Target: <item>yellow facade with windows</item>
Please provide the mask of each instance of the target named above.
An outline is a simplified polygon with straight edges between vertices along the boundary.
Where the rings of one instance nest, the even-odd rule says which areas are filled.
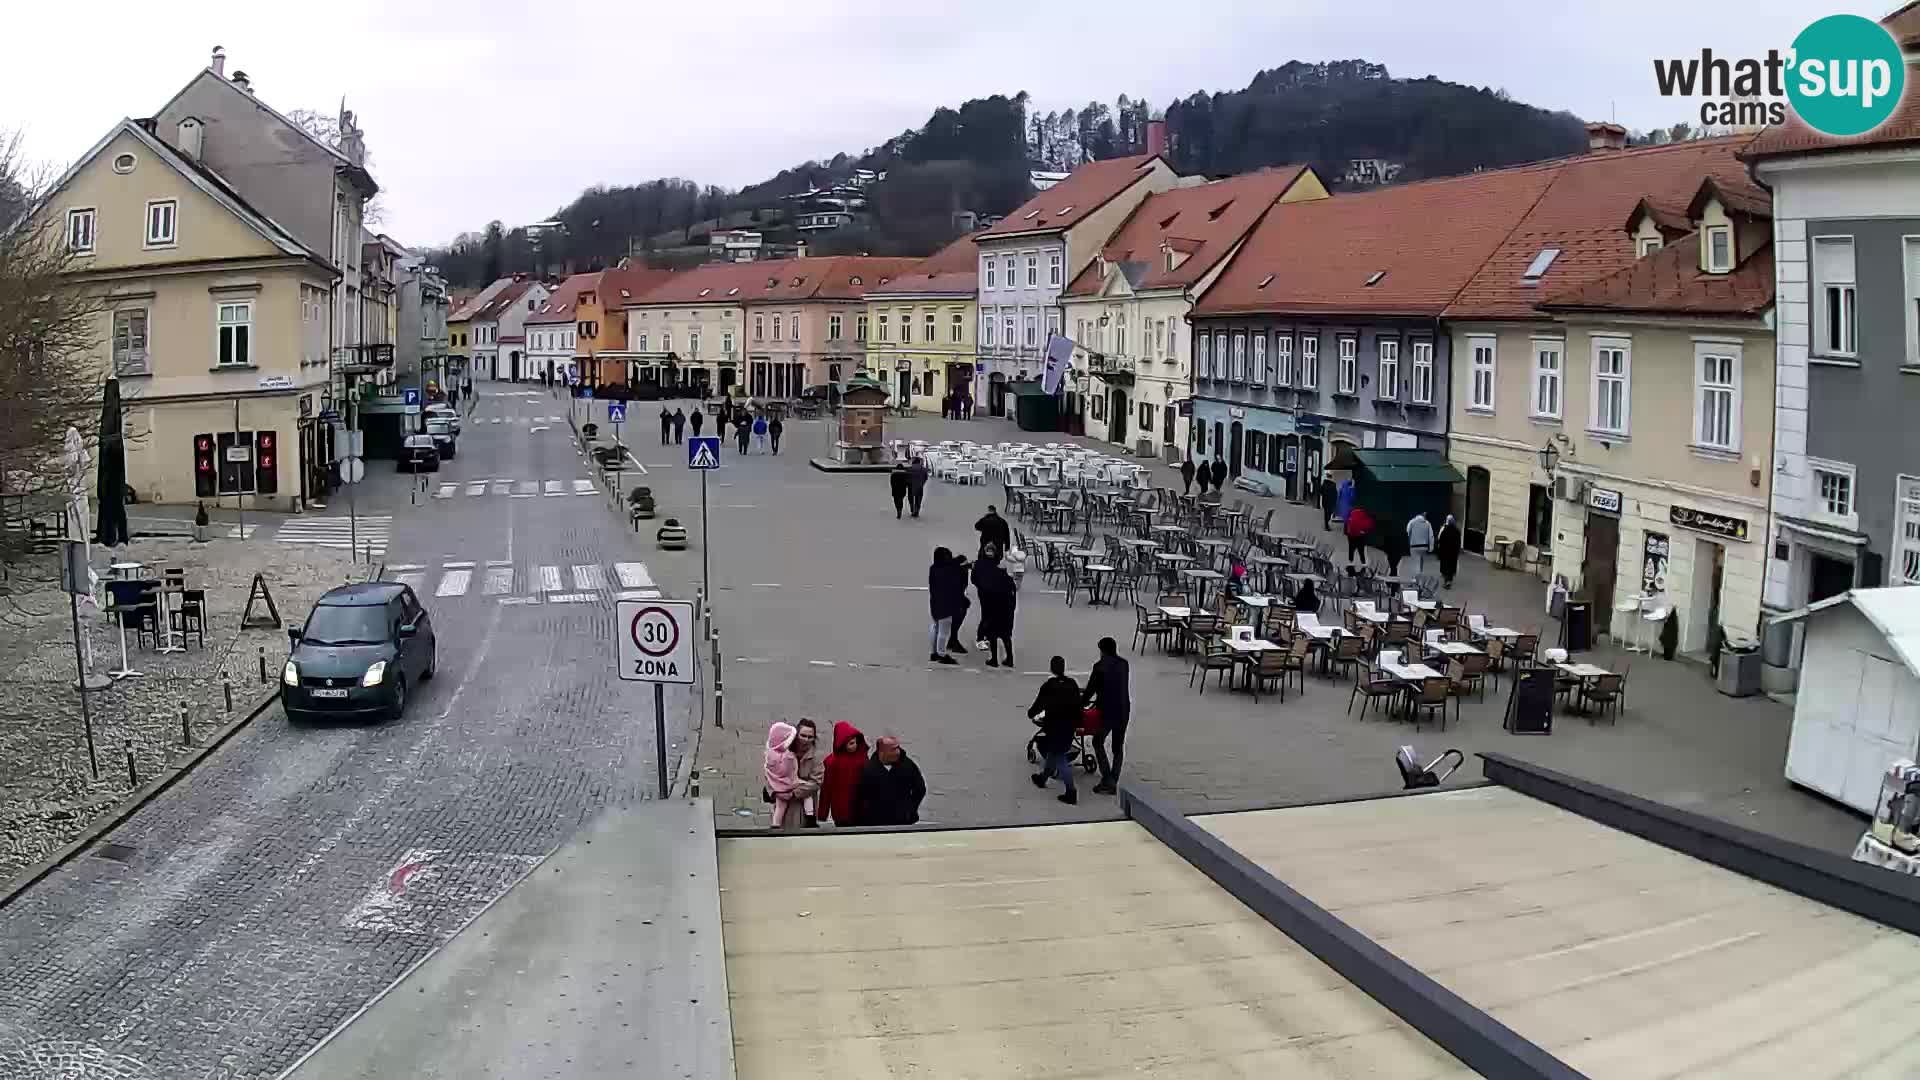
[[[893,393],[890,403],[911,402],[915,410],[939,414],[948,395],[971,390],[976,359],[977,302],[973,292],[928,292],[919,294],[886,292],[868,296],[864,314],[867,353],[871,376],[885,383]]]

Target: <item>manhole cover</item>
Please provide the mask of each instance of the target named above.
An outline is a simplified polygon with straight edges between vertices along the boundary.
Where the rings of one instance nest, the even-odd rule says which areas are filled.
[[[116,843],[107,843],[101,845],[92,852],[94,857],[105,859],[122,863],[129,863],[137,854],[137,848],[127,845]]]

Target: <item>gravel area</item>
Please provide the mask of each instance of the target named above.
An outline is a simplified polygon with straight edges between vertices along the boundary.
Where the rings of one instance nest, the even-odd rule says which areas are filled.
[[[344,552],[266,543],[217,540],[200,545],[183,538],[141,540],[111,553],[95,548],[94,565],[104,579],[110,561],[142,561],[155,576],[163,566],[184,567],[189,587],[206,589],[209,612],[205,646],[195,641],[183,652],[161,656],[128,640],[130,663],[145,676],[122,680],[88,697],[101,774],[91,776],[80,705],[67,597],[57,586],[58,562],[48,558],[17,567],[0,593],[0,755],[0,883],[64,845],[129,792],[128,750],[142,784],[190,749],[183,745],[179,709],[186,707],[196,744],[228,720],[222,676],[231,679],[235,714],[252,707],[269,688],[259,683],[257,650],[265,647],[270,675],[276,674],[288,644],[283,630],[238,627],[254,573],[264,573],[283,621],[298,621],[322,592],[351,578],[356,569]],[[80,627],[92,644],[94,670],[103,672],[119,666],[120,636],[106,615],[82,602]]]

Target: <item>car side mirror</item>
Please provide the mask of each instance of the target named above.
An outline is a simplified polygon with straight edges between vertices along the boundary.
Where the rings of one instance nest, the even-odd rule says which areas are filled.
[[[303,638],[304,633],[302,628],[298,627],[288,627],[287,630],[290,646],[297,646]]]

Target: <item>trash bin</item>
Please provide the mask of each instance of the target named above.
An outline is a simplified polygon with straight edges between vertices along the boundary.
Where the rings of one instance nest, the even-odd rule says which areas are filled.
[[[1722,694],[1737,697],[1751,696],[1760,692],[1762,658],[1759,640],[1723,631],[1716,688]]]
[[[1797,671],[1794,666],[1793,648],[1795,624],[1781,621],[1769,621],[1764,624],[1761,651],[1761,691],[1771,694],[1791,693],[1797,689]]]
[[[1588,602],[1565,601],[1564,606],[1562,647],[1572,653],[1590,650],[1592,637],[1591,616],[1592,605]]]

